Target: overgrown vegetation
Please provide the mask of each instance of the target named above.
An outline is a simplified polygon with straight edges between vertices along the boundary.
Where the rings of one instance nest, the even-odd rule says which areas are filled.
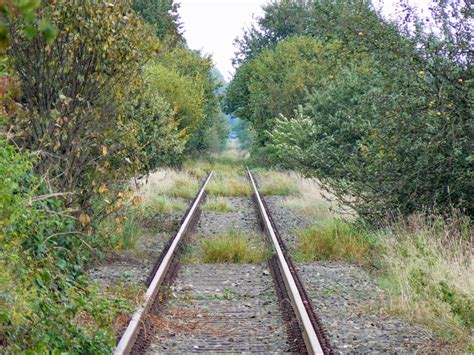
[[[133,248],[142,231],[140,219],[144,216],[182,210],[186,206],[179,198],[192,199],[199,186],[196,180],[183,176],[162,190],[162,196],[137,207],[144,196],[133,196],[130,186],[131,179],[151,172],[160,167],[181,165],[185,155],[222,151],[228,133],[227,122],[220,110],[220,98],[217,92],[222,82],[215,77],[211,58],[188,49],[181,34],[177,5],[173,0],[153,1],[123,0],[111,2],[64,0],[48,2],[9,0],[0,4],[0,193],[0,352],[55,352],[99,353],[110,352],[115,343],[114,324],[131,310],[129,301],[118,294],[109,299],[90,284],[84,273],[87,265],[111,250]]]
[[[232,230],[223,235],[219,235],[202,241],[201,250],[202,248],[202,254],[200,258],[204,263],[260,263],[266,260],[270,256],[269,251],[264,244],[261,236],[255,235],[249,235],[239,231]]]
[[[298,195],[301,193],[298,187],[295,183],[295,179],[293,179],[289,174],[276,171],[264,171],[259,174],[260,179],[259,192],[263,195],[277,195],[281,196]]]
[[[237,41],[239,48],[236,58],[239,67],[227,91],[226,108],[251,124],[256,134],[253,151],[256,158],[291,169],[297,168],[306,174],[317,176],[343,203],[352,207],[364,218],[375,224],[383,222],[390,213],[407,215],[425,210],[434,210],[449,214],[453,206],[472,216],[473,211],[472,176],[474,121],[472,117],[472,58],[469,45],[472,32],[469,1],[433,3],[427,22],[406,4],[402,9],[405,21],[387,22],[365,1],[288,0],[271,2],[264,7],[264,15]]]
[[[347,261],[358,265],[365,266],[369,265],[371,260],[371,243],[364,233],[364,231],[360,231],[350,224],[337,219],[336,219],[321,225],[314,225],[306,229],[297,232],[298,244],[296,248],[296,261],[307,262],[318,260],[324,260]]]
[[[207,198],[206,202],[202,205],[202,209],[206,211],[221,212],[231,212],[234,210],[233,209],[229,204],[228,200],[224,197],[214,197],[212,196]]]
[[[207,193],[213,196],[232,197],[237,197],[250,196],[251,192],[251,188],[249,184],[243,177],[239,176],[232,176],[220,175],[216,174],[210,182],[206,188]]]
[[[457,216],[447,221],[436,216],[428,220],[423,216],[413,216],[409,219],[400,221],[391,229],[380,233],[379,240],[380,255],[376,260],[381,270],[379,274],[380,284],[390,291],[388,301],[383,305],[387,311],[423,325],[432,330],[448,343],[452,351],[472,351],[474,319],[474,282],[472,276],[474,269],[472,257],[472,247],[474,232],[472,225],[468,219]]]
[[[0,3],[0,353],[46,352],[107,353],[114,347],[116,327],[135,304],[125,289],[99,290],[84,277],[87,265],[111,250],[134,247],[145,219],[184,210],[209,170],[219,170],[208,188],[210,196],[205,208],[216,211],[229,210],[223,196],[250,196],[250,186],[244,179],[243,152],[236,150],[208,159],[201,156],[223,151],[229,131],[228,118],[220,111],[221,77],[213,67],[211,58],[188,48],[183,38],[177,3],[173,0],[59,1],[7,0]],[[406,4],[402,7],[404,20],[392,23],[385,20],[364,0],[275,0],[264,6],[264,15],[237,40],[236,73],[224,97],[226,111],[240,117],[231,119],[234,133],[253,154],[253,161],[297,171],[320,180],[298,178],[296,188],[289,182],[296,176],[270,173],[263,180],[263,193],[289,196],[284,204],[316,219],[317,224],[299,234],[298,258],[305,261],[324,259],[348,261],[375,268],[390,297],[384,309],[430,327],[457,351],[471,350],[473,321],[472,246],[474,121],[472,117],[472,25],[469,0],[434,2],[427,22]],[[202,243],[202,258],[208,262],[261,262],[269,256],[259,237],[233,232]],[[336,219],[333,212],[342,210],[365,223],[351,224]],[[322,201],[323,189],[340,203]],[[134,193],[131,182],[149,182]],[[168,168],[182,165],[184,172]]]

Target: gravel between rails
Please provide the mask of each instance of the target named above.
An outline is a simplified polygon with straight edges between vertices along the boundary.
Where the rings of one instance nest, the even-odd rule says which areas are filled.
[[[161,216],[156,220],[146,222],[153,225],[148,232],[139,237],[135,250],[132,252],[125,250],[114,252],[106,256],[104,260],[90,268],[88,272],[90,279],[101,287],[113,286],[119,283],[141,286],[145,286],[146,281],[158,258],[169,239],[173,236],[181,218],[184,212],[180,212]]]
[[[183,264],[179,269],[175,283],[172,287],[172,296],[160,314],[153,315],[152,322],[157,325],[157,332],[147,353],[193,353],[197,352],[220,353],[226,352],[243,353],[276,353],[287,352],[290,347],[287,340],[286,325],[282,318],[271,275],[265,264]],[[260,231],[253,203],[250,197],[243,198],[227,198],[228,202],[233,208],[234,212],[209,212],[203,211],[195,233],[191,238],[190,243],[199,243],[199,239],[226,232],[232,229],[247,232],[254,235]]]
[[[409,353],[433,351],[435,346],[431,333],[421,327],[404,322],[398,318],[381,314],[378,305],[384,296],[384,292],[376,284],[372,277],[362,269],[353,265],[341,262],[320,261],[311,263],[296,263],[297,269],[316,310],[320,316],[327,329],[332,344],[335,350],[341,353],[377,353],[381,352],[398,353]],[[285,197],[275,196],[264,196],[268,206],[281,235],[290,250],[294,250],[297,239],[294,230],[306,227],[310,224],[310,220],[299,217],[290,209],[282,205]]]

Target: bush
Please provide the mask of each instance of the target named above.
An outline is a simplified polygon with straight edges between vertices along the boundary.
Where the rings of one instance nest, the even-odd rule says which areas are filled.
[[[16,149],[0,140],[0,341],[8,354],[27,351],[42,352],[54,350],[80,352],[106,352],[111,350],[115,340],[114,334],[110,326],[117,315],[130,310],[127,302],[121,298],[110,300],[99,295],[97,290],[89,287],[87,281],[81,274],[82,268],[96,248],[103,246],[103,242],[95,244],[93,238],[74,229],[75,219],[58,199],[48,193],[43,181],[32,172],[35,158],[25,154],[20,154]]]
[[[7,54],[10,65],[20,80],[20,89],[16,102],[24,108],[23,113],[10,115],[8,123],[10,134],[18,146],[41,154],[42,158],[35,161],[35,172],[46,177],[53,190],[66,193],[65,201],[68,207],[79,206],[86,212],[91,212],[91,199],[95,192],[91,185],[110,185],[114,180],[125,177],[135,170],[132,153],[137,147],[133,132],[118,108],[119,104],[117,97],[135,84],[134,78],[154,50],[153,38],[144,26],[143,21],[132,12],[127,1],[117,1],[111,6],[106,3],[91,0],[83,1],[62,1],[46,2],[40,9],[37,18],[31,23],[10,15],[12,37]],[[58,33],[52,39],[41,36],[29,37],[28,26],[39,28],[43,26],[42,18],[48,18]]]

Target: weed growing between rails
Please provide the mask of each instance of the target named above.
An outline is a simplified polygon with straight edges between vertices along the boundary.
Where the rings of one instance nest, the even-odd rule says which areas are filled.
[[[473,227],[467,218],[455,214],[452,218],[417,215],[403,219],[379,231],[366,225],[350,210],[331,201],[329,193],[321,189],[316,179],[306,179],[293,172],[279,172],[286,177],[274,178],[272,183],[267,183],[273,192],[284,191],[286,185],[297,186],[298,191],[289,195],[278,203],[301,215],[308,222],[308,226],[296,231],[296,247],[294,251],[295,261],[306,262],[330,260],[351,263],[362,267],[369,272],[385,291],[385,296],[380,305],[381,311],[387,314],[400,317],[411,323],[417,323],[432,331],[445,351],[455,352],[472,351],[474,319],[474,267],[472,254],[473,246]],[[276,174],[262,169],[259,173],[261,186],[265,185],[265,177],[271,179]],[[278,179],[282,186],[275,184]]]
[[[209,196],[206,201],[201,208],[205,211],[222,212],[231,212],[235,210],[229,205],[228,200],[224,197],[219,197]]]
[[[269,249],[264,245],[263,241],[259,235],[254,235],[234,230],[231,230],[225,234],[210,237],[201,241],[197,248],[197,259],[204,263],[260,263],[266,261],[271,254]]]

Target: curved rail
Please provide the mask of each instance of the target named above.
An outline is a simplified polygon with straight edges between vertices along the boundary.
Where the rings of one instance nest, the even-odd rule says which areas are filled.
[[[133,315],[124,334],[121,338],[113,354],[117,355],[129,354],[132,348],[141,323],[144,316],[153,303],[160,289],[160,287],[167,272],[174,254],[180,241],[185,234],[194,215],[203,197],[206,187],[212,176],[213,172],[210,172],[201,189],[188,212],[175,237],[174,238],[172,243],[161,262],[149,286],[145,295],[143,304]]]
[[[287,290],[294,308],[296,315],[299,319],[303,334],[303,338],[308,352],[310,354],[325,354],[318,338],[316,330],[310,318],[299,290],[279,242],[261,196],[258,190],[254,179],[249,169],[247,168],[248,175],[253,188],[260,213],[266,229],[269,232],[273,246],[276,252],[282,276],[286,285]]]

